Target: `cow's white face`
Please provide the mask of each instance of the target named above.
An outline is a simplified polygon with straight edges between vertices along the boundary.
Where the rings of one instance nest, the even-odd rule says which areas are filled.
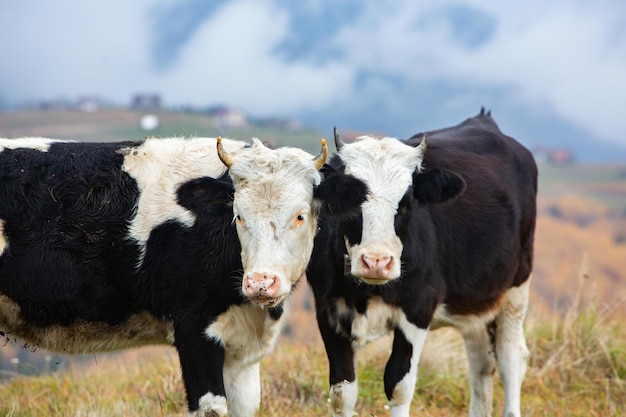
[[[258,140],[254,140],[252,147],[241,150],[233,155],[233,162],[229,169],[235,188],[233,210],[242,249],[241,254],[244,271],[242,283],[243,293],[259,304],[270,306],[278,304],[291,291],[291,287],[304,273],[312,251],[317,222],[313,209],[313,199],[314,187],[320,184],[321,178],[312,155],[299,149],[289,148],[270,149],[262,145]]]
[[[377,139],[365,136],[359,138],[353,143],[344,145],[338,153],[345,165],[345,173],[353,175],[367,184],[369,191],[369,199],[362,204],[362,236],[359,244],[351,244],[346,238],[346,244],[351,266],[351,274],[356,276],[371,284],[382,284],[399,277],[401,273],[401,257],[403,246],[400,238],[396,235],[394,223],[400,202],[412,184],[414,171],[421,166],[423,155],[423,147],[414,148],[392,138]]]

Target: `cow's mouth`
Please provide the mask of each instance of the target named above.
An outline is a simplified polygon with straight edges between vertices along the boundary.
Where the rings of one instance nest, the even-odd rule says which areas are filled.
[[[252,300],[252,301],[262,307],[274,307],[281,303],[283,297],[282,296],[276,297],[271,297],[260,294],[250,299]]]
[[[372,277],[359,276],[357,277],[366,283],[372,285],[383,285],[387,283],[393,279],[388,278],[374,277]]]

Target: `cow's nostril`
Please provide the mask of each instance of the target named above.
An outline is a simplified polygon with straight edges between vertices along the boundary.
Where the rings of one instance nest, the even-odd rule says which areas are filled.
[[[361,258],[361,262],[363,269],[368,270],[374,267],[374,265],[372,261],[368,256],[364,255],[362,255]]]
[[[244,277],[244,286],[246,294],[251,297],[266,296],[273,296],[278,290],[278,282],[279,280],[277,275],[265,273],[250,273]]]
[[[394,268],[394,257],[393,255],[373,253],[361,255],[360,260],[361,272],[367,276],[373,278],[388,278],[391,272]]]
[[[392,264],[393,256],[374,256],[362,255],[361,259],[362,265],[370,269],[379,269],[386,268]]]

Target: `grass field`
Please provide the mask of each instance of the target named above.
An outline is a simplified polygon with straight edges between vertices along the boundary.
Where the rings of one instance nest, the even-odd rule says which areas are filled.
[[[612,315],[610,310],[600,310],[596,304],[583,305],[581,301],[557,319],[547,320],[531,314],[526,326],[527,340],[531,356],[523,389],[522,410],[524,416],[567,417],[620,417],[626,415],[626,338],[621,317]],[[139,416],[186,416],[184,393],[175,351],[170,348],[145,348],[118,355],[94,359],[91,364],[59,373],[36,377],[19,377],[0,387],[0,415],[17,417],[62,416],[88,417]],[[262,361],[262,403],[259,417],[303,416],[310,417],[330,414],[328,401],[327,364],[323,347],[318,343],[303,344],[284,337],[274,353]],[[415,415],[435,417],[466,415],[470,396],[463,344],[458,334],[449,328],[431,332],[423,354],[412,410]],[[389,353],[390,339],[386,338],[371,344],[360,353],[358,367],[360,391],[356,414],[368,417],[389,415],[383,390],[382,373]],[[502,388],[496,375],[494,395],[494,415],[500,415],[503,405]],[[579,294],[589,289],[581,286]]]

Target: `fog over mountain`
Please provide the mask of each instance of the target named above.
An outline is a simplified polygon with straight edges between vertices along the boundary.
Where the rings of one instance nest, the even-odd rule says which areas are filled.
[[[509,2],[467,0],[431,2],[407,0],[359,1],[355,0],[321,1],[255,0],[212,1],[190,0],[111,0],[104,2],[26,0],[0,3],[0,57],[0,105],[6,109],[39,100],[93,96],[126,105],[135,92],[160,93],[166,105],[205,107],[218,104],[241,107],[255,117],[293,117],[331,134],[334,123],[344,130],[373,131],[403,138],[419,131],[453,125],[477,113],[482,105],[490,109],[503,131],[529,145],[571,149],[579,161],[626,161],[626,3],[610,0],[587,2],[569,0]]]

